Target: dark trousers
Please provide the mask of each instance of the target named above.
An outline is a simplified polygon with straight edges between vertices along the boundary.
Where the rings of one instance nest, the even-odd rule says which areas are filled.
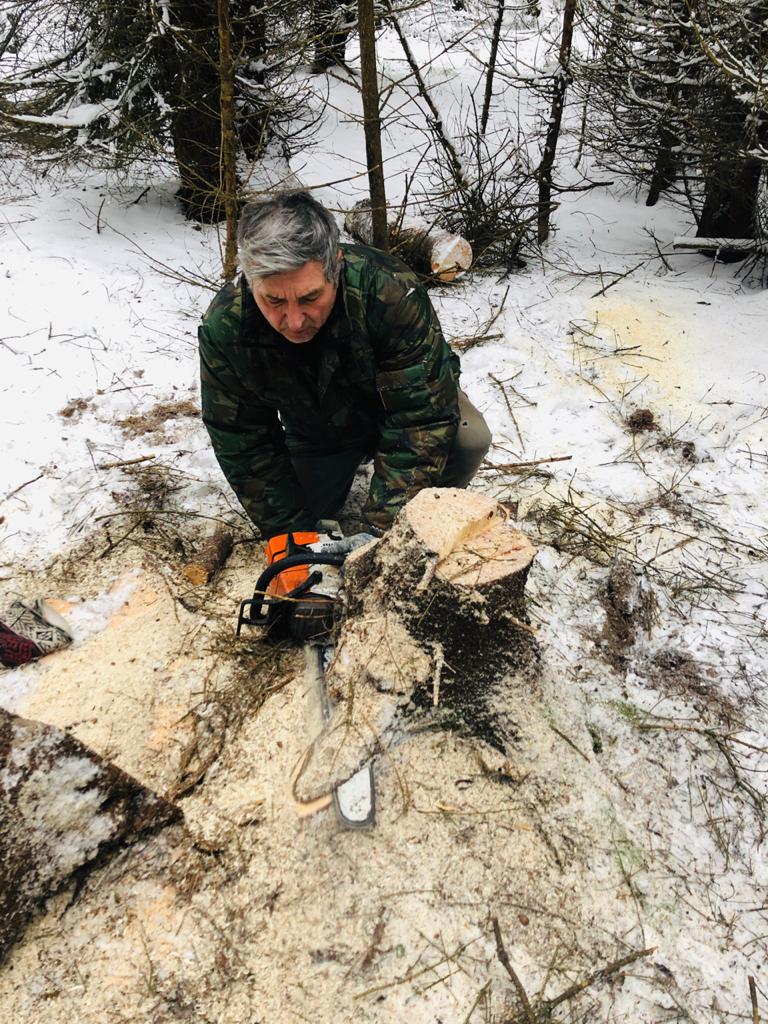
[[[334,517],[344,504],[359,465],[370,457],[370,452],[356,449],[330,453],[291,453],[291,460],[300,483],[305,493],[306,506],[318,519]],[[472,404],[463,392],[459,389],[459,427],[439,486],[465,488],[474,476],[490,446],[491,435],[483,416]]]

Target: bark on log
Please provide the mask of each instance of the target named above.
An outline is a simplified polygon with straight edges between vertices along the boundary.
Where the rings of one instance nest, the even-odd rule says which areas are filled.
[[[424,279],[435,279],[446,283],[451,281],[471,267],[473,256],[471,245],[466,239],[434,227],[429,227],[407,218],[401,223],[388,223],[389,248],[391,253],[401,259]],[[345,215],[345,229],[356,239],[366,245],[372,245],[372,229],[370,205],[367,200],[361,200]]]
[[[345,567],[346,616],[340,628],[333,660],[326,673],[329,693],[337,708],[331,721],[312,749],[293,789],[300,800],[310,800],[351,775],[373,752],[383,747],[395,727],[399,709],[408,704],[442,706],[459,715],[471,707],[472,717],[491,726],[484,737],[499,746],[505,738],[493,735],[495,683],[513,674],[523,680],[530,679],[538,666],[539,648],[526,616],[524,585],[536,551],[523,533],[509,526],[503,507],[489,497],[457,489],[424,489],[404,508],[385,537],[350,555]]]
[[[200,586],[209,583],[214,576],[223,566],[230,554],[233,546],[233,536],[231,532],[223,528],[219,527],[207,538],[195,559],[187,564],[183,570],[184,577],[195,586]]]
[[[182,817],[177,807],[143,787],[138,781],[104,760],[72,736],[55,727],[20,718],[0,708],[0,961],[5,955],[25,923],[40,902],[105,859],[113,851]]]

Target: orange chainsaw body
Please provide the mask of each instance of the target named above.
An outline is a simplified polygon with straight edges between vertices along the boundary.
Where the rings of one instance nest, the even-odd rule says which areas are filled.
[[[271,580],[267,587],[267,594],[272,597],[281,598],[286,596],[307,580],[309,573],[309,565],[298,565],[287,569],[280,573]],[[294,544],[303,546],[318,542],[320,535],[316,532],[307,531],[280,535],[271,538],[267,543],[265,552],[267,567],[285,557],[287,553],[287,545],[289,536],[293,538]]]

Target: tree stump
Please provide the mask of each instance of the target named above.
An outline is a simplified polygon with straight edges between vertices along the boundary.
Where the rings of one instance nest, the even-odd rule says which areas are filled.
[[[52,895],[71,879],[82,879],[84,872],[103,860],[110,852],[181,818],[179,808],[146,789],[135,779],[103,759],[71,735],[56,727],[20,718],[0,708],[0,959],[7,952],[23,925],[41,901]]]
[[[471,245],[466,239],[433,226],[424,225],[413,218],[406,218],[401,222],[388,224],[388,231],[390,251],[401,259],[422,278],[448,283],[471,267],[473,256]],[[372,244],[372,225],[370,205],[367,200],[363,200],[345,214],[345,228],[357,240],[367,245]]]
[[[326,674],[329,693],[336,706],[332,719],[315,744],[294,787],[299,800],[313,799],[350,775],[378,749],[382,748],[395,728],[399,710],[408,705],[438,707],[475,720],[480,736],[502,749],[508,737],[508,726],[495,731],[492,726],[497,707],[497,682],[513,674],[527,685],[538,667],[539,649],[525,612],[525,582],[536,551],[523,533],[509,526],[503,507],[488,497],[458,489],[424,489],[401,511],[387,536],[351,554],[345,566],[344,596],[347,610],[337,635],[334,656]]]

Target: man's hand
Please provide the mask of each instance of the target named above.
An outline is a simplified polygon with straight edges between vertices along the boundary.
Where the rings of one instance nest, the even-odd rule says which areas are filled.
[[[317,542],[307,545],[314,551],[321,554],[347,555],[361,547],[377,539],[372,534],[361,532],[347,537],[333,538],[326,534],[320,534]]]
[[[377,539],[373,534],[362,532],[346,537],[335,537],[326,533],[305,531],[278,535],[270,539],[266,548],[267,565],[284,558],[288,550],[288,540],[290,536],[296,546],[310,550],[318,555],[346,556],[355,550]]]

